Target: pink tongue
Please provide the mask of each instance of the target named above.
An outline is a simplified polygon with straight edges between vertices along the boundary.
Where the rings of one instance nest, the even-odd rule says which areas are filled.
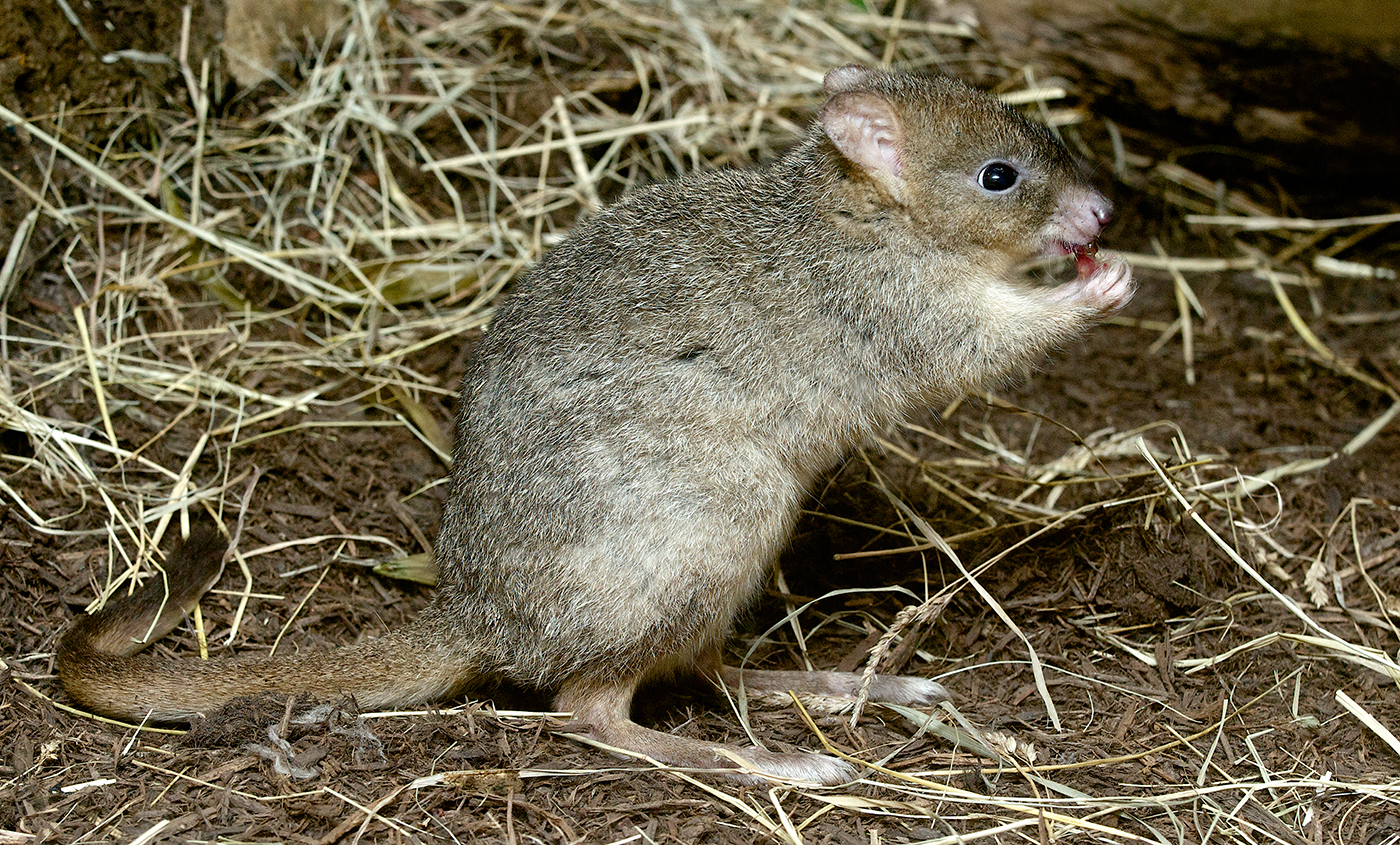
[[[1089,254],[1082,252],[1076,252],[1075,257],[1075,262],[1079,278],[1084,278],[1093,274],[1098,266],[1098,262]]]
[[[1092,241],[1088,244],[1083,246],[1077,246],[1072,249],[1079,278],[1085,278],[1091,275],[1097,270],[1099,265],[1094,256],[1098,253],[1098,245],[1096,241]]]

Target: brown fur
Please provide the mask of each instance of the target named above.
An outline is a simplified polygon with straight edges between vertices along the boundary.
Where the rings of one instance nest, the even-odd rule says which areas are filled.
[[[833,783],[853,775],[847,764],[824,756],[734,749],[652,731],[630,721],[631,696],[642,682],[686,671],[739,680],[718,658],[733,621],[758,592],[812,482],[842,456],[919,406],[950,398],[1016,371],[1128,301],[1132,284],[1124,264],[1093,265],[1078,280],[1052,290],[1027,283],[1018,268],[1033,257],[1092,245],[1109,209],[1046,131],[961,83],[849,66],[827,74],[828,101],[805,143],[764,171],[704,173],[639,191],[583,224],[522,281],[500,309],[467,369],[459,413],[453,485],[436,550],[442,577],[433,602],[414,624],[383,639],[343,650],[262,661],[162,662],[132,654],[158,602],[141,594],[78,623],[61,642],[58,667],[71,694],[95,709],[135,718],[186,719],[233,696],[271,690],[354,696],[366,707],[398,705],[438,698],[492,677],[545,689],[598,738],[671,764],[732,769],[740,757],[759,775]],[[164,634],[208,585],[216,552],[195,541],[173,568],[190,567],[154,634]],[[854,694],[853,675],[744,672],[744,688]],[[873,697],[923,705],[947,695],[934,681],[893,677],[877,680]],[[988,161],[1007,161],[1021,175],[1013,190],[989,190],[978,181]]]

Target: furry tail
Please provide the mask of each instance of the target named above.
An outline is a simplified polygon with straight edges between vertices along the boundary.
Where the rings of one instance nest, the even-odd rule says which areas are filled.
[[[168,660],[138,653],[174,628],[221,575],[226,542],[214,525],[197,522],[188,540],[168,559],[163,580],[152,579],[131,595],[109,602],[101,611],[79,618],[60,640],[56,656],[59,676],[70,695],[95,711],[132,720],[183,721],[213,710],[235,697],[259,693],[308,693],[321,699],[353,695],[360,706],[372,709],[418,703],[446,696],[469,684],[478,673],[475,661],[459,647],[449,647],[449,633],[435,629],[431,613],[387,636],[347,648],[270,659]]]

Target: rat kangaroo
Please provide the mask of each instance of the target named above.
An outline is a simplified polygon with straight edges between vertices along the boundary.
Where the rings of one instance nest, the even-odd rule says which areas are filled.
[[[853,778],[853,766],[828,756],[725,746],[646,729],[629,717],[634,691],[645,682],[693,672],[753,690],[855,695],[857,675],[732,669],[721,665],[722,645],[734,622],[758,594],[812,484],[845,455],[912,411],[1015,373],[1124,305],[1133,291],[1127,264],[1097,261],[1097,239],[1112,211],[1046,129],[960,82],[851,65],[825,75],[826,102],[803,143],[765,170],[698,174],[637,191],[584,223],[518,283],[495,317],[467,367],[458,416],[452,486],[436,547],[441,580],[430,606],[408,627],[352,647],[269,659],[161,660],[138,652],[169,631],[219,576],[223,542],[211,528],[196,533],[168,566],[169,600],[159,579],[73,624],[56,650],[59,674],[70,695],[95,710],[132,719],[189,720],[237,696],[266,691],[354,697],[363,708],[384,708],[441,699],[497,678],[546,691],[595,738],[669,764],[829,784]],[[947,697],[941,685],[925,679],[885,675],[874,680],[873,699],[923,705]],[[1026,264],[1046,254],[1072,257],[1079,277],[1060,286],[1038,286],[1025,278]]]

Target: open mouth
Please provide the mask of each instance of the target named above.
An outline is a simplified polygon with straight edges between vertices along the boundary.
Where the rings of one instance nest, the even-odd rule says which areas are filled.
[[[1057,242],[1051,250],[1057,254],[1072,256],[1079,278],[1085,278],[1094,273],[1100,265],[1096,258],[1099,248],[1097,238],[1084,243],[1072,243],[1064,241]]]

